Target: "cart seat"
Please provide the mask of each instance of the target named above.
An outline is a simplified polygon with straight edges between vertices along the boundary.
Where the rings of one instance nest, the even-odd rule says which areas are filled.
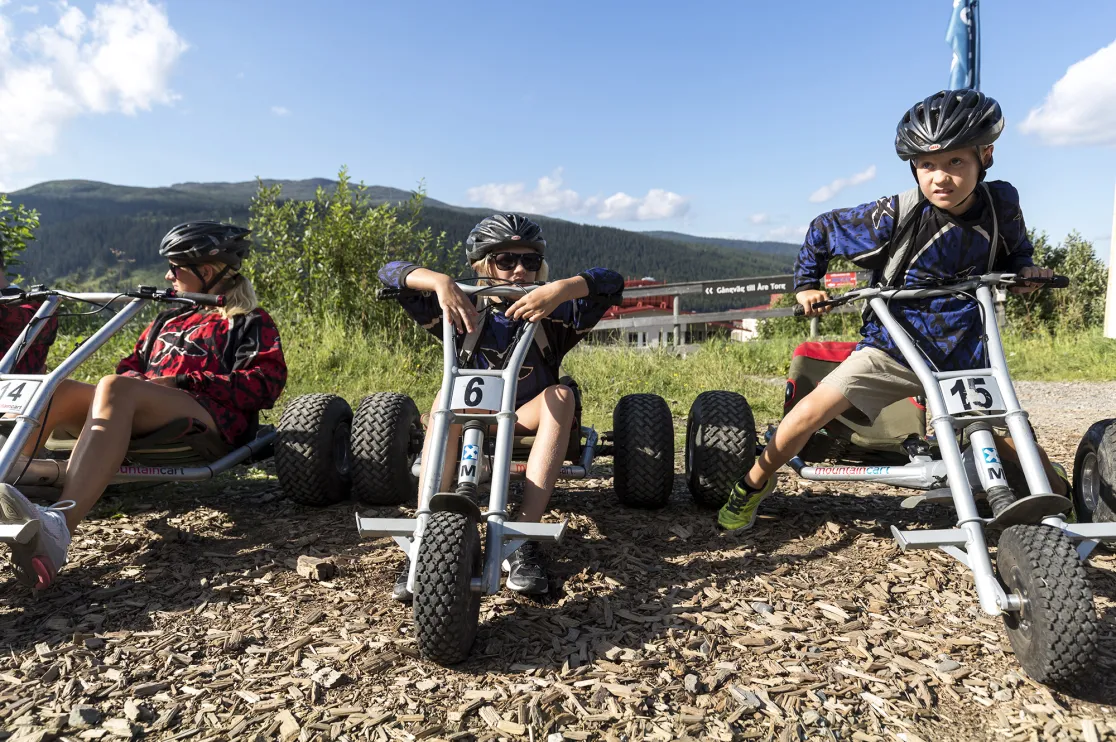
[[[125,461],[129,463],[148,466],[181,466],[212,463],[231,452],[234,448],[224,441],[218,432],[197,419],[186,417],[177,419],[151,432],[131,439]],[[77,439],[58,429],[47,441],[45,447],[50,451],[63,453],[72,452]]]

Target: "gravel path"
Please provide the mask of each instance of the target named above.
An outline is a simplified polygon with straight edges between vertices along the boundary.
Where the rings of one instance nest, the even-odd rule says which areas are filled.
[[[1102,551],[1089,569],[1103,626],[1094,686],[1077,698],[1049,692],[1021,675],[999,620],[981,615],[967,574],[941,552],[899,553],[888,535],[890,526],[949,527],[950,509],[902,510],[900,493],[877,486],[826,487],[785,480],[749,534],[719,533],[710,512],[694,508],[679,475],[669,507],[651,512],[619,508],[607,478],[564,485],[554,498],[555,517],[571,519],[567,540],[550,550],[556,584],[549,599],[534,602],[506,592],[483,600],[475,654],[463,666],[447,669],[416,659],[410,612],[386,599],[403,554],[387,540],[360,541],[347,506],[312,511],[283,501],[272,478],[245,472],[206,486],[167,487],[106,497],[77,535],[58,587],[36,596],[10,580],[0,587],[0,725],[13,740],[122,739],[444,740],[671,740],[803,739],[846,740],[1116,739],[1116,577],[1116,559]],[[1116,384],[1030,383],[1017,385],[1041,438],[1056,459],[1070,462],[1081,433],[1096,419],[1116,416]],[[294,570],[301,555],[335,558],[341,573],[330,582],[310,582]]]

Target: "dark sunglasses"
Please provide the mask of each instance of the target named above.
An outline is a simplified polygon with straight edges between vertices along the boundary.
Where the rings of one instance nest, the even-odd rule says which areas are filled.
[[[183,270],[187,270],[200,280],[204,280],[200,272],[193,265],[181,265],[170,263],[169,266],[169,270],[175,280],[179,280],[179,272]]]
[[[526,271],[531,272],[537,272],[541,267],[544,259],[543,256],[537,253],[520,253],[503,252],[492,255],[495,264],[498,269],[505,271],[509,271],[514,270],[517,264],[521,264]]]

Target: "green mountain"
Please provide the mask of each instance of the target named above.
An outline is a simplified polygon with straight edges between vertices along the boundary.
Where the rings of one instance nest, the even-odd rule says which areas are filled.
[[[752,252],[790,258],[793,262],[800,250],[801,245],[783,242],[741,240],[737,239],[704,237],[669,231],[648,231],[643,234],[670,240],[690,244],[713,245]]]
[[[87,181],[48,181],[10,194],[11,201],[39,210],[41,222],[36,241],[24,252],[22,273],[44,283],[63,278],[97,282],[106,276],[151,275],[164,267],[155,247],[170,226],[189,220],[210,219],[248,224],[250,200],[256,191],[256,183],[186,183],[154,188],[132,187]],[[572,275],[591,266],[604,265],[633,278],[649,276],[668,281],[678,281],[780,274],[790,270],[797,246],[692,237],[675,233],[649,233],[580,224],[539,216],[548,240],[548,258],[556,276]],[[471,228],[491,210],[452,206],[433,199],[425,199],[422,223],[446,235],[450,246],[463,242]],[[336,182],[325,178],[293,181],[264,180],[265,185],[282,184],[284,198],[312,199],[317,189],[334,187]],[[396,203],[410,199],[411,192],[374,185],[367,190],[371,201]]]

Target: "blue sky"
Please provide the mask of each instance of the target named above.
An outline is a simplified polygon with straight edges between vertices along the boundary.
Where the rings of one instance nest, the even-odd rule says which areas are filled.
[[[704,235],[799,241],[810,218],[825,210],[877,198],[911,186],[909,169],[893,155],[894,126],[906,107],[948,83],[950,0],[883,5],[878,2],[732,2],[392,3],[286,0],[110,0],[70,3],[0,0],[0,139],[0,186],[14,189],[45,180],[75,178],[148,186],[179,182],[333,176],[342,164],[365,183],[410,188],[424,180],[430,196],[450,203],[530,209],[580,221],[637,229],[670,229]],[[1108,252],[1116,169],[1116,4],[1105,0],[1059,4],[1021,0],[984,0],[982,89],[1002,102],[1008,122],[991,174],[1019,187],[1027,223],[1059,238],[1074,228]]]

